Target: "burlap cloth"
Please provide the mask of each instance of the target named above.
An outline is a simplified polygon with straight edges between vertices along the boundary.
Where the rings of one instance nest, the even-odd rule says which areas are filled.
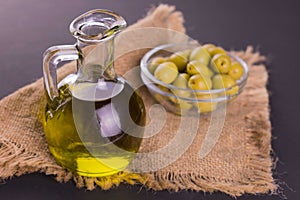
[[[247,85],[243,93],[233,102],[229,104],[224,127],[220,137],[215,147],[205,158],[199,160],[199,151],[210,119],[208,115],[201,120],[197,135],[192,144],[188,149],[178,160],[166,167],[157,171],[143,174],[136,174],[124,172],[108,177],[96,178],[88,178],[75,175],[66,171],[56,164],[48,150],[42,126],[37,116],[43,104],[43,83],[41,79],[18,90],[0,101],[0,177],[3,181],[8,178],[34,172],[39,172],[55,176],[58,182],[65,182],[73,179],[78,187],[85,187],[91,191],[97,185],[106,190],[123,182],[131,184],[140,183],[154,190],[192,190],[210,192],[221,191],[234,196],[238,196],[247,193],[265,193],[274,192],[277,187],[272,176],[272,161],[270,153],[271,128],[269,118],[268,94],[265,86],[268,78],[265,66],[256,64],[265,60],[258,52],[254,53],[250,46],[245,51],[233,52],[246,61],[249,66],[250,74]],[[128,30],[143,27],[160,27],[185,32],[182,14],[172,6],[160,5],[156,9],[152,9],[147,16],[128,28]],[[161,134],[145,140],[142,144],[142,151],[151,151],[165,145],[169,141],[178,124],[178,116],[168,113],[167,122]],[[122,74],[132,67],[138,64],[145,51],[138,51],[126,55],[117,61],[116,66],[117,71]],[[59,78],[63,77],[74,67],[74,63],[70,63],[59,70]],[[144,88],[141,92],[145,102],[148,108],[154,101]]]

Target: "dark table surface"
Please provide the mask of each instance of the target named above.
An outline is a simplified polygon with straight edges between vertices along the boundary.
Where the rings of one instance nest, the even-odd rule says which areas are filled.
[[[271,120],[273,128],[272,132],[273,136],[272,144],[275,154],[280,159],[274,172],[275,179],[279,181],[284,193],[288,199],[298,199],[296,191],[300,189],[299,176],[300,163],[299,142],[299,103],[300,94],[298,86],[299,84],[300,64],[300,38],[300,4],[296,1],[288,1],[274,0],[270,1],[252,0],[245,1],[233,0],[171,0],[167,1],[115,0],[106,1],[94,0],[87,1],[81,0],[66,0],[62,1],[56,0],[0,0],[0,40],[1,44],[0,55],[0,96],[1,98],[42,76],[42,53],[47,47],[59,44],[71,44],[75,42],[68,29],[69,23],[78,15],[94,8],[104,8],[112,10],[120,14],[131,24],[144,15],[150,6],[163,2],[176,5],[184,14],[186,22],[187,33],[193,38],[201,41],[216,43],[228,49],[243,49],[250,44],[272,60],[267,65],[270,76],[268,86],[270,93]],[[55,181],[53,177],[37,173],[17,177],[13,177],[4,184],[0,184],[0,199],[129,199],[233,199],[223,193],[206,194],[199,192],[192,192],[184,191],[177,193],[147,191],[139,186],[131,186],[124,184],[117,188],[107,191],[103,191],[99,188],[93,191],[87,191],[83,189],[77,189],[72,182],[62,184]],[[281,199],[283,196],[269,195],[244,195],[238,200],[255,199]]]

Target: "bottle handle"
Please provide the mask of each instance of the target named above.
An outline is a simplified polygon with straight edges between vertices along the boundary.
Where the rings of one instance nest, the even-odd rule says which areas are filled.
[[[49,99],[47,100],[52,102],[55,98],[59,96],[57,85],[58,80],[57,79],[57,67],[60,62],[67,61],[77,60],[79,57],[79,53],[76,47],[76,45],[59,45],[57,46],[53,46],[49,48],[44,52],[43,57],[43,68],[44,86],[47,93],[48,98]]]

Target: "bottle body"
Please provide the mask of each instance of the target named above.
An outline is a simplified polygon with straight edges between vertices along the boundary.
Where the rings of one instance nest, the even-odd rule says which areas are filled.
[[[123,79],[119,77],[117,83],[110,82],[114,89],[110,87],[102,88],[101,97],[95,95],[94,84],[76,86],[77,88],[77,94],[81,94],[84,89],[84,95],[76,95],[74,88],[74,84],[64,84],[58,90],[66,95],[62,95],[61,104],[57,108],[53,108],[49,105],[46,106],[44,121],[44,129],[49,148],[58,163],[65,168],[80,175],[94,177],[110,175],[116,173],[125,169],[133,158],[140,146],[143,134],[143,130],[141,127],[145,125],[145,110],[142,99],[132,87]],[[90,98],[86,92],[90,89],[86,87],[92,88],[93,94],[89,94],[96,98]],[[123,87],[115,87],[119,83]],[[118,90],[114,92],[111,90]]]

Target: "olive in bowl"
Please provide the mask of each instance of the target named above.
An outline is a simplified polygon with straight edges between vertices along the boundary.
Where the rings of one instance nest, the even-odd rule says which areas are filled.
[[[154,98],[168,110],[176,114],[181,115],[188,113],[208,113],[217,109],[222,104],[227,103],[239,95],[243,90],[248,78],[248,68],[245,62],[238,57],[227,52],[221,47],[210,44],[203,45],[186,43],[184,44],[168,44],[159,46],[151,50],[145,54],[140,63],[141,69],[141,76],[142,80]]]

